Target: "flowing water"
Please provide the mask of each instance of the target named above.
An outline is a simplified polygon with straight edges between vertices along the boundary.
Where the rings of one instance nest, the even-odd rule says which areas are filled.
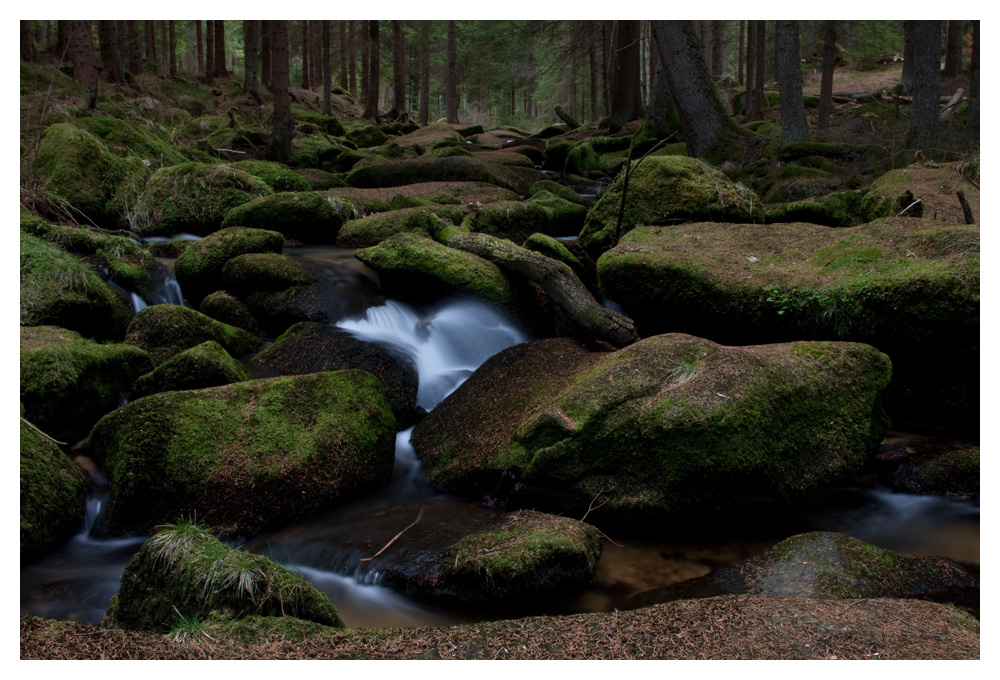
[[[608,537],[594,579],[587,590],[537,611],[530,603],[515,603],[513,610],[472,610],[414,599],[384,584],[380,551],[396,535],[389,560],[397,564],[420,563],[431,546],[445,545],[482,527],[501,511],[486,504],[439,494],[421,482],[420,464],[410,443],[410,429],[397,433],[395,470],[391,481],[382,492],[251,538],[245,548],[268,556],[300,573],[329,597],[350,627],[445,625],[500,616],[609,610],[626,606],[632,595],[674,584],[758,554],[786,536],[809,530],[840,531],[893,550],[914,555],[940,555],[971,562],[979,562],[979,502],[938,497],[895,494],[877,486],[825,489],[748,530],[745,526],[694,537],[682,531],[671,541],[660,527],[638,528],[629,536]],[[359,338],[382,344],[418,368],[418,404],[429,411],[456,388],[485,360],[508,346],[530,339],[513,320],[484,303],[467,299],[448,299],[427,307],[385,299],[377,285],[377,277],[345,251],[327,248],[285,249],[314,272],[331,300],[329,312],[339,325]],[[87,522],[79,534],[45,558],[21,570],[21,613],[98,623],[128,561],[143,539],[94,540],[87,534],[109,490],[100,482],[89,504]],[[944,442],[894,433],[918,447],[960,448],[966,442]],[[171,262],[163,268],[170,280]]]

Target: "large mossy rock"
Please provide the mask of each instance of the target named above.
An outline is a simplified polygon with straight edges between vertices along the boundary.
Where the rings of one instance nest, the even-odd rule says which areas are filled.
[[[685,156],[651,156],[642,161],[633,171],[629,180],[621,231],[623,235],[638,226],[671,224],[681,222],[708,220],[715,222],[751,222],[764,217],[763,204],[753,191],[731,180],[722,173],[702,161]],[[588,251],[599,252],[614,246],[625,177],[620,176],[613,185],[598,201],[588,214],[583,229],[580,233],[580,242]]]
[[[970,204],[974,218],[978,221],[980,217],[980,191],[977,186],[965,180],[963,172],[965,163],[915,163],[907,167],[889,171],[873,181],[862,201],[862,212],[866,221],[901,215],[905,217],[923,217],[929,219],[960,223],[965,222],[962,208],[956,196],[956,191],[962,190]]]
[[[500,268],[481,257],[443,245],[433,240],[415,234],[399,233],[372,247],[358,250],[354,254],[359,260],[379,273],[383,285],[390,289],[395,289],[411,298],[425,297],[433,300],[447,293],[461,293],[481,298],[507,309],[512,309],[515,299],[515,290]]]
[[[20,560],[24,562],[36,559],[62,543],[80,528],[85,514],[84,495],[89,478],[85,471],[68,457],[52,440],[39,433],[22,419],[20,423]]]
[[[188,390],[223,385],[251,379],[244,367],[229,355],[223,347],[215,341],[209,340],[182,352],[165,361],[150,372],[136,379],[132,387],[130,398],[134,400],[153,393],[177,390]]]
[[[57,325],[76,331],[85,336],[105,340],[121,340],[134,314],[124,294],[107,285],[89,265],[53,244],[21,231],[20,236],[20,322],[22,326]]]
[[[220,387],[155,394],[130,403],[99,420],[82,447],[88,456],[103,462],[112,487],[109,505],[99,528],[104,535],[144,531],[179,518],[194,517],[215,531],[230,536],[246,536],[351,498],[387,482],[392,472],[396,424],[379,379],[363,371],[351,370],[238,382]]]
[[[531,185],[542,178],[541,172],[530,168],[510,167],[488,163],[478,158],[459,156],[458,157],[401,159],[356,168],[349,173],[346,179],[352,187],[391,187],[423,182],[485,182],[513,191],[519,195],[525,194]]]
[[[456,224],[460,224],[466,211],[463,206],[418,206],[390,210],[351,220],[344,225],[338,238],[337,245],[342,247],[361,248],[374,246],[396,234],[409,233],[425,236],[440,242],[445,242],[449,236],[457,231]]]
[[[363,215],[426,205],[466,205],[470,203],[486,203],[494,201],[516,199],[517,195],[513,191],[486,182],[464,181],[429,181],[389,187],[358,188],[354,187],[338,188],[325,192],[327,196],[343,199],[355,205],[359,213],[355,218]]]
[[[311,191],[313,187],[308,178],[280,163],[260,160],[247,160],[230,163],[229,165],[264,181],[275,192],[294,192]]]
[[[130,344],[102,344],[85,339],[77,333],[60,327],[44,326],[40,327],[20,327],[20,398],[27,419],[52,437],[70,444],[84,438],[97,420],[120,405],[123,396],[137,377],[153,369],[153,365],[148,352]]]
[[[778,597],[833,599],[887,598],[919,599],[953,604],[978,614],[980,594],[978,574],[949,559],[937,557],[912,557],[891,552],[844,534],[829,532],[812,532],[793,536],[780,542],[761,555],[664,589],[642,594],[635,598],[633,604],[639,606],[680,599],[748,594]]]
[[[272,193],[271,188],[263,181],[243,171],[230,166],[189,162],[161,168],[150,178],[137,202],[132,228],[138,234],[144,236],[165,236],[183,233],[206,235],[219,230],[228,212],[234,207]]]
[[[411,440],[426,469],[427,482],[453,492],[502,495],[515,504],[570,514],[584,513],[597,498],[604,503],[593,514],[623,520],[663,518],[747,507],[794,497],[807,489],[859,470],[875,452],[888,425],[878,394],[889,383],[891,368],[887,357],[869,346],[855,343],[793,343],[730,348],[687,335],[671,334],[648,338],[613,353],[590,352],[568,339],[546,339],[516,345],[489,359],[457,390],[415,427]]]
[[[336,244],[338,233],[346,220],[356,215],[356,209],[350,202],[334,198],[319,192],[309,191],[286,191],[268,196],[264,196],[235,207],[228,212],[222,222],[222,228],[238,226],[279,231],[287,239],[293,239],[310,244]]]
[[[136,315],[126,332],[126,341],[149,352],[154,364],[158,366],[177,354],[210,340],[216,342],[232,355],[239,357],[254,351],[260,346],[260,340],[243,330],[217,321],[195,310],[175,305],[154,305],[145,308]]]
[[[200,622],[215,613],[231,620],[257,616],[291,617],[343,629],[343,624],[331,602],[303,578],[265,557],[228,547],[199,525],[183,522],[160,530],[146,541],[128,561],[122,578],[120,591],[112,598],[102,624],[109,627],[167,633],[187,622]]]
[[[640,227],[626,235],[619,246],[601,256],[597,264],[601,293],[625,307],[644,336],[668,331],[689,333],[727,344],[748,344],[794,340],[829,339],[869,343],[890,356],[894,367],[894,387],[887,405],[895,420],[978,429],[979,303],[979,227],[974,225],[941,225],[914,218],[890,218],[852,228],[836,229],[801,223],[773,225],[699,223],[669,227]]]
[[[238,227],[228,227],[191,244],[179,255],[175,264],[175,275],[184,292],[185,297],[195,306],[199,306],[205,295],[218,290],[223,268],[228,261],[240,255],[251,253],[281,253],[284,241],[283,235],[276,231]]]
[[[126,236],[109,236],[103,243],[96,253],[98,259],[107,270],[109,278],[124,289],[140,294],[144,299],[149,299],[154,287],[154,273],[156,269],[156,260],[149,250]]]
[[[464,223],[470,230],[508,239],[520,244],[531,234],[538,232],[554,236],[573,236],[579,233],[588,209],[547,193],[540,193],[526,201],[500,201],[475,207]]]
[[[279,291],[295,286],[307,286],[316,283],[316,276],[298,262],[285,255],[274,253],[246,253],[228,260],[222,269],[222,281],[226,290],[240,296],[256,291]]]
[[[255,371],[281,375],[297,375],[354,368],[366,371],[381,380],[399,428],[404,429],[414,424],[423,411],[416,408],[418,376],[414,367],[408,362],[399,359],[382,346],[357,339],[346,331],[324,323],[301,322],[291,327],[250,361],[250,365]]]

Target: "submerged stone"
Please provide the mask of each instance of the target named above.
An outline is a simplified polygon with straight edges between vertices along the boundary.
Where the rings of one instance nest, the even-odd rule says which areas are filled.
[[[396,424],[380,381],[364,371],[351,370],[247,381],[206,389],[158,393],[132,402],[105,416],[94,428],[81,451],[103,464],[113,490],[99,529],[102,536],[145,531],[180,517],[196,517],[206,526],[226,536],[247,536],[344,501],[386,483],[392,473]]]

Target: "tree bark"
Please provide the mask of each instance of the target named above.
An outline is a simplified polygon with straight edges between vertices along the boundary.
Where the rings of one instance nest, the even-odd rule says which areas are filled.
[[[368,20],[368,31],[369,41],[368,48],[369,59],[368,74],[368,84],[366,90],[366,105],[363,116],[373,120],[377,123],[380,119],[378,111],[379,101],[380,75],[380,36],[378,20]]]
[[[271,47],[272,57],[271,61],[273,82],[272,90],[274,103],[273,126],[270,154],[273,159],[280,162],[286,162],[290,154],[292,127],[289,93],[289,69],[287,20],[271,20]]]
[[[195,71],[195,73],[204,73],[204,47],[202,29],[202,20],[194,21],[196,29],[196,57],[197,61]]]
[[[214,59],[215,71],[215,75],[222,78],[227,78],[229,75],[226,65],[226,55],[225,24],[224,20],[216,20],[214,23],[214,41],[215,55]]]
[[[618,347],[623,347],[637,341],[639,337],[630,318],[599,304],[573,271],[565,264],[511,243],[482,233],[460,233],[451,237],[446,244],[450,247],[477,255],[494,263],[505,272],[531,280],[543,288],[556,305],[566,312],[584,337]]]
[[[915,22],[912,20],[903,21],[904,44],[903,67],[900,81],[896,86],[893,91],[897,94],[906,96],[912,94],[913,82],[914,50],[914,46],[913,31]]]
[[[978,149],[980,142],[980,20],[972,20],[972,49],[970,69],[970,84],[969,103],[966,132],[968,141]]]
[[[782,142],[808,141],[809,133],[804,104],[801,53],[797,21],[781,20],[776,23],[776,41],[778,76],[779,83]]]
[[[820,98],[817,128],[817,132],[820,139],[824,139],[828,136],[830,118],[832,107],[832,92],[836,52],[836,20],[825,20],[824,25],[824,41],[823,45]]]
[[[421,68],[420,85],[419,122],[423,125],[428,124],[429,114],[429,95],[430,73],[430,21],[423,21],[422,25]]]
[[[947,23],[947,37],[945,51],[945,63],[942,78],[953,78],[959,76],[962,70],[962,53],[963,49],[962,42],[964,35],[964,21],[949,20]]]
[[[155,52],[155,38],[154,23],[151,19],[144,21],[145,47],[145,58],[150,61],[155,63],[156,59]]]
[[[356,74],[357,64],[357,33],[355,20],[348,21],[349,35],[348,41],[349,43],[349,90],[353,98],[357,100],[358,95]]]
[[[167,34],[167,24],[163,21],[159,21],[160,31],[160,57],[157,65],[162,69],[168,67],[167,58],[167,53],[169,48],[169,44]]]
[[[339,80],[340,87],[345,91],[349,91],[347,77],[347,65],[348,53],[346,20],[338,20],[339,40],[339,61],[340,65]]]
[[[108,82],[115,83],[124,83],[125,81],[118,46],[118,33],[117,26],[114,20],[99,20],[98,26],[101,56],[104,67],[104,75]]]
[[[214,20],[206,20],[206,46],[205,77],[210,84],[214,78],[216,70],[215,63],[215,50],[214,43],[215,37],[214,24]]]
[[[459,123],[458,119],[457,68],[457,42],[455,21],[449,19],[447,37],[447,66],[446,89],[446,122],[451,123]]]
[[[717,95],[703,58],[698,38],[689,21],[658,20],[653,22],[653,33],[668,85],[673,95],[683,127],[689,156],[700,157],[710,153],[737,134],[736,128]]]
[[[599,118],[598,105],[598,77],[597,54],[595,41],[589,41],[588,53],[590,84],[590,104],[591,118],[595,120]]]
[[[609,77],[611,105],[610,132],[617,133],[625,124],[642,116],[642,111],[639,79],[641,56],[639,48],[640,22],[635,20],[614,21],[612,44],[613,48],[613,57]]]
[[[310,42],[308,26],[308,21],[300,20],[301,34],[301,52],[302,64],[301,87],[308,90],[311,84],[309,74],[310,70],[309,66],[310,58]]]
[[[35,45],[34,37],[31,30],[31,22],[26,20],[20,20],[20,58],[22,60],[34,63],[38,60],[38,51]],[[104,46],[102,38],[102,51]]]
[[[711,23],[711,46],[712,62],[711,72],[713,77],[722,77],[724,66],[724,42],[723,38],[724,34],[725,22],[721,20],[713,20]]]
[[[172,77],[176,77],[177,73],[176,44],[176,29],[174,20],[168,20],[169,46],[168,74]]]
[[[258,46],[260,41],[258,20],[244,20],[243,24],[244,32],[244,43],[245,73],[243,91],[259,103],[262,101],[259,85],[258,66]]]
[[[394,101],[392,108],[393,116],[398,116],[406,111],[406,76],[405,41],[402,21],[391,20],[393,53],[393,79]]]
[[[744,85],[744,71],[745,29],[746,22],[742,19],[739,23],[738,52],[738,57],[737,61],[738,67],[737,80],[737,84]]]
[[[671,132],[668,121],[668,114],[674,106],[673,96],[670,90],[669,82],[664,72],[663,65],[657,54],[657,60],[653,78],[647,121],[654,136],[660,139],[666,138]],[[657,52],[655,38],[652,52]]]
[[[911,122],[907,143],[912,147],[932,147],[938,142],[938,128],[940,108],[941,70],[940,42],[941,43],[940,20],[914,21],[913,34],[914,47],[913,82],[913,104],[911,110]]]
[[[754,56],[755,60],[754,71],[754,81],[753,96],[754,100],[755,120],[762,120],[765,107],[765,98],[764,94],[766,78],[766,21],[759,20],[755,22],[755,43]]]
[[[330,42],[330,27],[329,20],[321,20],[322,67],[322,78],[324,95],[323,98],[323,113],[327,115],[331,114],[331,96],[332,80],[331,65]]]
[[[67,26],[70,58],[73,65],[73,81],[83,85],[88,89],[88,108],[97,109],[97,99],[99,88],[99,78],[91,28],[88,21],[69,20]]]
[[[270,20],[260,20],[261,52],[261,82],[269,91],[273,86],[271,36],[272,34]]]

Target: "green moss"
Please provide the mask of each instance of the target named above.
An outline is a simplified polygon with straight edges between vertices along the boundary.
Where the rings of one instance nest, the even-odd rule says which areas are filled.
[[[560,241],[546,234],[536,233],[524,241],[523,247],[567,264],[578,276],[583,277],[585,272],[585,268],[578,258]]]
[[[175,263],[175,274],[187,299],[197,306],[205,295],[216,290],[225,263],[236,256],[248,253],[280,252],[285,238],[281,233],[274,231],[241,227],[227,227],[189,245],[178,257]]]
[[[216,320],[245,330],[255,335],[261,335],[259,324],[245,303],[225,291],[217,291],[204,297],[199,308],[202,313]]]
[[[104,116],[81,118],[74,121],[74,125],[91,133],[103,141],[110,151],[119,156],[134,155],[149,162],[152,167],[158,168],[176,164],[191,160],[176,147],[154,134],[148,125],[136,126],[120,119]]]
[[[105,144],[92,134],[74,125],[60,123],[49,126],[39,144],[34,166],[43,181],[45,189],[65,201],[97,223],[108,221],[110,217],[106,210],[106,204],[118,183],[111,154]]]
[[[20,213],[20,226],[22,231],[50,242],[69,252],[85,255],[91,255],[96,253],[110,237],[103,232],[82,226],[57,224],[51,223],[29,213],[22,209]]]
[[[357,210],[351,202],[326,196],[320,192],[304,191],[300,192],[283,192],[268,196],[264,196],[235,207],[228,212],[222,222],[223,228],[239,226],[260,229],[268,229],[280,232],[287,238],[300,240],[309,243],[335,243],[341,227],[345,221],[357,216]]]
[[[241,329],[221,323],[193,309],[174,305],[154,305],[142,309],[135,317],[129,326],[126,336],[127,342],[148,351],[156,366],[183,351],[209,340],[213,340],[223,346],[229,353],[239,357],[257,349],[260,343],[258,339]]]
[[[770,223],[804,222],[834,227],[849,227],[861,223],[861,194],[852,191],[834,193],[810,199],[794,201],[773,206],[767,209],[765,220]]]
[[[434,181],[439,182],[487,182],[506,189],[510,189],[520,194],[525,192],[535,180],[530,180],[516,168],[506,168],[489,164],[477,157],[423,158],[403,158],[375,165],[356,168],[347,175],[346,180],[353,187],[387,187]]]
[[[538,193],[544,191],[556,196],[564,200],[586,207],[590,206],[592,202],[582,197],[571,189],[551,180],[542,180],[532,185],[527,194],[529,198],[533,197]]]
[[[156,265],[156,261],[150,252],[128,237],[120,236],[112,236],[107,238],[96,254],[99,260],[108,270],[111,280],[128,290],[144,295],[148,292],[153,283],[153,272]]]
[[[275,192],[302,191],[308,191],[313,189],[309,181],[301,175],[278,163],[258,160],[248,160],[229,163],[230,167],[236,168],[262,180]]]
[[[344,136],[345,132],[343,126],[336,117],[315,112],[301,107],[294,106],[291,108],[293,119],[298,123],[311,123],[324,132],[332,136],[337,137]]]
[[[607,167],[605,162],[588,142],[583,142],[573,147],[567,154],[564,169],[565,174],[573,174],[588,177],[594,172],[598,172],[603,174]]]
[[[230,356],[221,345],[214,341],[207,341],[174,356],[161,364],[149,373],[139,377],[133,384],[130,398],[135,399],[158,392],[212,387],[251,379],[244,367]]]
[[[446,240],[445,235],[455,229],[454,225],[461,222],[464,212],[464,207],[428,206],[396,209],[348,221],[340,230],[337,244],[342,247],[362,247],[373,246],[396,234],[407,233],[417,234],[440,241]]]
[[[225,288],[230,291],[239,295],[253,290],[276,291],[295,286],[311,285],[316,282],[315,276],[299,263],[284,255],[272,253],[249,253],[234,257],[226,263],[222,271]]]
[[[361,127],[350,130],[344,134],[345,138],[353,143],[359,148],[367,148],[379,146],[386,143],[389,137],[376,126],[372,125],[366,125]]]

